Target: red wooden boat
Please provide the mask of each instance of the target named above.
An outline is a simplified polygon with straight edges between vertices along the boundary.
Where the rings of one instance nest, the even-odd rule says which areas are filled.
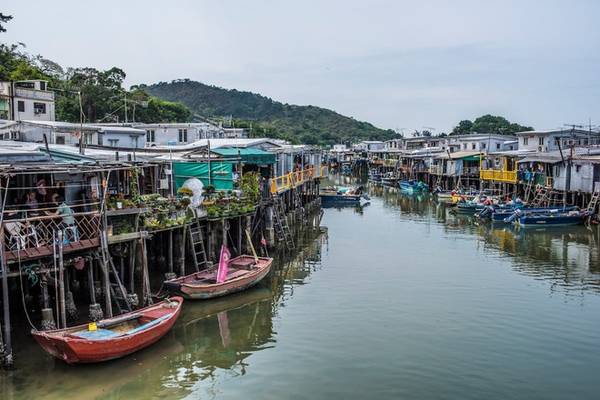
[[[255,260],[254,256],[246,255],[242,255],[230,260],[226,278],[224,282],[220,283],[216,282],[217,268],[213,268],[170,280],[164,283],[165,289],[174,294],[178,294],[187,299],[208,299],[226,295],[244,290],[253,286],[259,282],[269,273],[273,259],[264,257],[259,257]]]
[[[98,321],[94,330],[92,324],[81,325],[68,328],[48,331],[35,331],[31,333],[46,352],[70,364],[79,363],[91,363],[105,361],[122,357],[147,347],[160,339],[172,328],[180,313],[183,301],[182,297],[173,297],[159,303],[112,318]]]

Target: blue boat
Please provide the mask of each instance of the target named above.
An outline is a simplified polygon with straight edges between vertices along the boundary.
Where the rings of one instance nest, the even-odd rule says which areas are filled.
[[[365,202],[369,200],[368,196],[362,193],[362,187],[355,188],[339,187],[337,188],[325,188],[321,190],[319,194],[320,196],[322,206],[360,206],[362,202]]]
[[[516,217],[515,220],[517,224],[524,227],[557,226],[566,226],[583,224],[585,220],[590,214],[586,211],[581,211],[577,209],[571,211],[545,212],[541,213],[529,212],[525,212]]]
[[[426,184],[420,181],[410,180],[404,180],[399,183],[400,190],[405,193],[410,194],[417,193],[421,193],[428,192],[428,188]]]
[[[488,206],[474,215],[480,219],[488,219],[495,223],[511,223],[524,213],[536,213],[540,214],[549,213],[567,212],[579,209],[575,206],[565,206],[537,207],[525,207],[522,205],[512,205],[510,206]]]

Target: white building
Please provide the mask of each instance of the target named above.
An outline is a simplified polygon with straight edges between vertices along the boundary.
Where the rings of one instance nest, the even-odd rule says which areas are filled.
[[[448,140],[447,145],[451,152],[458,151],[478,151],[483,153],[490,152],[517,150],[517,144],[514,136],[493,134],[470,134],[466,135],[448,136],[447,139]]]
[[[48,82],[43,80],[26,80],[28,81],[0,82],[0,119],[5,119],[19,121],[25,120],[40,121],[55,121],[55,111],[54,92],[48,90]]]
[[[146,136],[145,140],[146,146],[151,147],[169,145],[181,145],[193,143],[199,140],[205,139],[222,138],[231,138],[237,133],[242,134],[238,131],[228,132],[224,129],[208,122],[202,122],[200,123],[158,123],[154,124],[136,123],[130,124],[133,128],[142,129],[146,132]]]
[[[544,130],[526,131],[517,133],[519,150],[525,149],[540,152],[549,152],[568,148],[572,146],[584,146],[600,144],[600,133],[592,131],[577,129],[555,129],[553,130]]]
[[[361,151],[380,151],[385,149],[385,143],[382,141],[362,141],[354,146],[355,149]]]

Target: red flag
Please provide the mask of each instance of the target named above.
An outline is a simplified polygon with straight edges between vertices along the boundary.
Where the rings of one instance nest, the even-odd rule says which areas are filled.
[[[221,248],[219,264],[217,274],[217,283],[223,283],[226,279],[228,270],[228,266],[231,256],[231,255],[228,249],[224,244]]]

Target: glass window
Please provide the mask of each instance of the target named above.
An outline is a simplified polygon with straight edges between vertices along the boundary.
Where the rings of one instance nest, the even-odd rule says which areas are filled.
[[[178,141],[182,143],[188,142],[187,141],[187,129],[179,129],[178,132]]]
[[[46,114],[46,104],[44,103],[33,102],[34,110],[34,114]]]
[[[25,112],[25,102],[23,101],[18,101],[17,104],[18,112]]]
[[[146,141],[150,143],[154,143],[155,141],[155,130],[147,130],[146,133]]]

